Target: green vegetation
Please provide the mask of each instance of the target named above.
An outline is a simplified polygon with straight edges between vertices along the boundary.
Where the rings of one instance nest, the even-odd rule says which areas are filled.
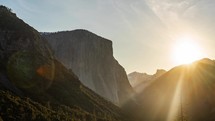
[[[43,105],[30,99],[31,98],[21,98],[7,91],[0,91],[0,115],[4,121],[18,121],[16,120],[24,121],[119,121],[121,120],[112,118],[112,116],[108,114],[104,114],[100,112],[89,113],[77,106],[69,107],[70,106],[52,104],[48,102],[47,103]]]
[[[25,23],[7,8],[3,6],[0,6],[0,76],[0,120],[9,121],[32,121],[30,120],[39,121],[128,121],[127,117],[124,116],[119,108],[101,97],[83,85],[72,71],[67,69],[60,63],[51,56],[50,48],[37,31]]]

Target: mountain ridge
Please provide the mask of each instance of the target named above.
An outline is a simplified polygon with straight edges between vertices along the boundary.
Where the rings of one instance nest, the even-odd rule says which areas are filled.
[[[0,106],[0,117],[4,120],[51,120],[88,120],[114,121],[118,120],[123,121],[130,120],[125,118],[123,112],[120,108],[96,94],[96,93],[84,86],[74,73],[63,66],[60,62],[56,60],[48,44],[36,29],[34,29],[20,19],[6,7],[0,6],[0,56],[0,91],[1,95]],[[15,86],[20,92],[10,86],[11,85]],[[19,112],[20,115],[17,115],[13,112]],[[72,119],[66,116],[72,115]],[[46,106],[44,107],[45,104],[49,105],[52,107]],[[57,116],[56,116],[54,112],[58,112]],[[65,108],[57,108],[62,106]],[[71,110],[76,110],[75,112]],[[42,110],[42,113],[39,111]]]
[[[140,92],[140,91],[144,90],[145,86],[146,87],[152,83],[155,79],[160,77],[161,76],[167,72],[163,69],[157,69],[156,73],[151,75],[150,74],[137,72],[135,71],[136,72],[131,72],[131,73],[127,75],[130,83],[136,92]]]
[[[182,115],[184,119],[191,121],[212,121],[215,119],[214,114],[215,114],[214,110],[215,108],[214,101],[215,94],[214,96],[215,82],[215,75],[214,77],[215,69],[215,61],[210,59],[205,58],[194,62],[192,64],[180,65],[173,68],[155,80],[141,92],[136,95],[139,101],[141,106],[137,107],[133,107],[132,112],[135,112],[135,117],[139,118],[139,120],[158,121],[163,120],[180,120]],[[170,117],[169,113],[173,114]]]

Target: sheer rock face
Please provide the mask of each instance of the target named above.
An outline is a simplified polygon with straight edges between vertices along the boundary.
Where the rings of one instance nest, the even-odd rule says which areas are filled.
[[[53,33],[49,33],[43,34],[48,41],[52,48],[57,59],[61,61],[67,68],[72,69],[82,82],[82,83],[96,92],[100,95],[110,100],[115,103],[119,104],[124,100],[129,97],[132,92],[132,88],[129,83],[124,68],[115,60],[113,56],[112,43],[111,41],[98,36],[88,31],[84,30],[75,30],[73,31],[61,32]]]
[[[58,61],[54,58],[49,45],[44,39],[41,34],[20,19],[6,7],[0,5],[0,101],[0,108],[1,112],[0,121],[1,119],[8,121],[14,120],[88,120],[86,121],[99,120],[109,120],[125,121],[129,118],[124,116],[120,108],[107,101],[83,85],[82,84],[74,73],[66,68]],[[17,112],[21,112],[19,117]],[[63,115],[58,116],[58,112]],[[68,118],[67,114],[70,115],[70,119]],[[77,119],[74,116],[77,114]],[[53,105],[53,108],[49,107]]]

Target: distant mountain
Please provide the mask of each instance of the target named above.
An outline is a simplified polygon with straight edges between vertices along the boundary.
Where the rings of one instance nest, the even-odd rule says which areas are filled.
[[[159,77],[165,73],[166,73],[166,71],[162,69],[158,69],[155,74],[151,75],[150,75],[146,73],[133,72],[129,74],[128,73],[128,78],[130,83],[136,92],[140,92],[146,88],[144,87],[147,87],[151,82]]]
[[[96,35],[86,30],[76,30],[72,31],[67,31],[52,33],[43,33],[43,36],[47,39],[51,46],[57,59],[65,65],[68,69],[72,69],[84,85],[88,87],[100,95],[109,100],[115,103],[120,105],[129,98],[130,98],[133,93],[133,89],[129,83],[126,73],[123,67],[117,62],[113,56],[112,42],[111,41]]]
[[[215,88],[215,61],[208,59],[203,59],[198,61],[197,61],[192,64],[188,65],[182,65],[174,68],[164,74],[155,80],[138,95],[136,96],[138,97],[140,106],[134,107],[132,112],[135,112],[135,116],[141,118],[138,120],[156,121],[177,120],[181,120],[192,121],[215,121],[215,92],[214,94]]]
[[[72,71],[72,69],[69,70],[56,60],[48,44],[42,36],[36,30],[25,23],[7,8],[3,6],[0,6],[0,120],[10,121],[21,120],[23,121],[28,120],[56,120],[54,121],[63,120],[80,120],[93,121],[97,120],[104,121],[124,121],[129,120],[127,116],[124,116],[120,108],[107,101],[82,84],[75,74]]]

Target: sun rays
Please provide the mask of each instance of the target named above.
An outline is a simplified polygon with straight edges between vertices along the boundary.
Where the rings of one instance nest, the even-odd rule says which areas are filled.
[[[173,97],[172,102],[170,106],[169,112],[167,116],[167,121],[173,121],[176,117],[175,116],[177,113],[179,105],[181,100],[180,99],[182,95],[181,93],[183,78],[184,77],[183,73],[182,73],[177,83],[177,84]]]

